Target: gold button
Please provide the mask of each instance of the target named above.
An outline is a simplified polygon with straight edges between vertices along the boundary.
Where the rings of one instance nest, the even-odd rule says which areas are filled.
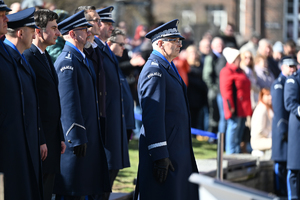
[[[72,143],[71,140],[68,140],[68,143]]]
[[[123,113],[122,116],[123,117],[124,117]]]
[[[102,93],[102,92],[99,93],[101,97]]]
[[[123,99],[120,100],[123,101]]]

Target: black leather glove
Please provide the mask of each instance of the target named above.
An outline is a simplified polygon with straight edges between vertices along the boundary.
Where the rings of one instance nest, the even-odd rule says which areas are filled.
[[[76,156],[80,157],[84,157],[86,155],[86,151],[87,145],[85,142],[84,144],[77,146],[74,147],[74,151],[73,152]]]
[[[153,175],[158,182],[161,183],[165,182],[167,177],[169,167],[172,171],[176,171],[175,170],[172,164],[170,159],[168,158],[164,158],[159,160],[154,161],[153,174]]]
[[[282,141],[287,142],[288,142],[288,132],[285,132],[282,136]]]

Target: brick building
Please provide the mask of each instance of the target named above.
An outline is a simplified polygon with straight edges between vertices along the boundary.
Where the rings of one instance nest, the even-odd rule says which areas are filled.
[[[290,38],[295,40],[300,45],[298,41],[298,36],[300,33],[298,30],[300,5],[298,0],[183,0],[152,0],[152,11],[155,21],[167,21],[176,18],[180,19],[180,26],[182,27],[190,26],[194,31],[194,37],[195,41],[199,41],[204,33],[208,30],[223,29],[229,21],[236,26],[236,33],[238,41],[242,42],[250,38],[253,32],[256,32],[269,39],[274,42],[278,40],[283,42]]]

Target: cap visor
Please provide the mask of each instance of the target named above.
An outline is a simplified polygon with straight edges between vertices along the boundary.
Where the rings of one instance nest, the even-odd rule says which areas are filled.
[[[183,36],[179,35],[171,35],[166,37],[175,38],[179,38],[180,40],[184,40],[185,38]]]
[[[4,8],[0,8],[0,11],[13,11],[11,9],[7,7],[2,7]]]

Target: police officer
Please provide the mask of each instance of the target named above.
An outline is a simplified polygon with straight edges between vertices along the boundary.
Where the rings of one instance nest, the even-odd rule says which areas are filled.
[[[2,0],[0,0],[0,35],[6,34],[8,30],[7,39],[4,44],[0,40],[0,125],[0,172],[4,173],[5,180],[4,195],[4,199],[9,200],[21,199],[28,200],[42,200],[42,186],[39,143],[39,125],[38,106],[35,81],[35,76],[31,68],[22,56],[23,51],[30,46],[34,32],[35,25],[33,17],[34,12],[34,8],[27,9],[11,15],[6,16],[5,13],[10,10]]]
[[[146,38],[151,39],[152,43],[153,51],[141,72],[138,82],[138,93],[140,104],[142,108],[142,118],[143,124],[139,144],[139,163],[138,180],[136,192],[141,200],[166,199],[178,200],[187,199],[191,200],[198,199],[198,191],[197,186],[188,182],[189,175],[194,172],[198,172],[191,143],[191,133],[189,109],[187,99],[186,86],[178,73],[172,61],[179,53],[184,38],[178,31],[177,26],[179,21],[175,19],[160,26],[146,34]]]
[[[95,41],[98,46],[103,57],[103,65],[105,73],[106,89],[106,131],[104,135],[104,143],[107,155],[109,169],[110,183],[112,187],[114,181],[120,169],[122,169],[130,166],[126,128],[125,117],[124,109],[122,101],[122,83],[119,76],[119,69],[118,62],[116,57],[106,42],[111,35],[113,28],[113,21],[112,17],[113,5],[105,8],[98,10],[97,11],[101,19],[100,35],[95,37]],[[109,193],[106,193],[105,199],[109,200]]]
[[[300,157],[298,156],[300,149],[300,139],[299,135],[300,125],[300,72],[299,70],[292,74],[286,81],[284,87],[284,104],[287,111],[291,113],[289,114],[288,129],[288,138],[287,161],[287,169],[288,171],[287,176],[287,180],[288,200],[300,199],[299,192],[299,181],[300,181],[299,177],[300,173],[299,174],[300,166]]]
[[[61,119],[66,145],[66,151],[61,157],[61,175],[55,178],[54,193],[59,194],[56,198],[60,200],[60,195],[64,195],[64,200],[83,200],[86,195],[101,195],[105,184],[103,176],[108,173],[107,164],[105,153],[101,138],[100,121],[98,107],[95,72],[91,61],[87,59],[83,51],[84,46],[90,33],[87,29],[92,26],[86,21],[83,10],[59,23],[58,27],[66,42],[63,50],[55,62],[54,66],[58,75],[59,82],[58,86],[62,112]]]
[[[287,77],[291,75],[296,71],[296,67],[297,63],[295,59],[291,57],[283,57],[282,60],[281,73],[279,76],[274,82],[271,87],[272,103],[274,114],[272,125],[272,160],[274,160],[275,188],[276,193],[280,196],[286,196],[287,194],[286,180],[287,172],[286,168],[287,154],[287,146],[288,128],[289,112],[285,109],[284,104],[284,87]]]

